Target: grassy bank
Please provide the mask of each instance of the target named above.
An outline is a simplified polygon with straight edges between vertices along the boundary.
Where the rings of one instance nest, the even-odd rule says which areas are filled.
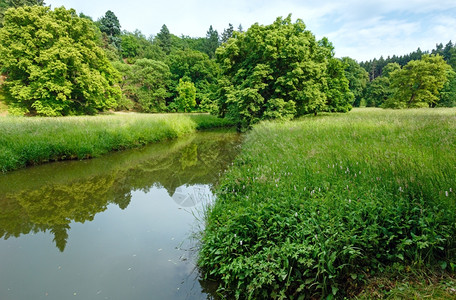
[[[456,154],[456,109],[391,110],[359,109],[346,114],[304,118],[298,121],[282,123],[266,122],[258,125],[248,134],[241,154],[222,180],[215,205],[207,211],[206,229],[202,237],[199,265],[207,277],[222,280],[221,290],[240,298],[278,298],[299,299],[353,296],[359,293],[368,281],[386,272],[396,274],[431,271],[454,274],[456,265]]]
[[[81,159],[99,156],[110,151],[135,147],[149,143],[176,137],[202,129],[221,127],[232,125],[226,120],[205,114],[179,114],[159,115],[137,114],[118,114],[114,115],[93,116],[89,117],[34,118],[0,117],[0,170],[4,172],[30,165],[38,164],[50,161],[69,159]]]

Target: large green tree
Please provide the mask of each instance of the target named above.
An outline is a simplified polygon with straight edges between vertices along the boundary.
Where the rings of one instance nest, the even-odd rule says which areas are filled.
[[[0,65],[6,73],[7,79],[4,85],[10,108],[15,111],[35,113],[40,115],[51,116],[94,113],[98,111],[102,111],[116,106],[116,101],[120,96],[120,89],[114,85],[118,80],[118,73],[111,65],[104,52],[99,46],[99,41],[96,27],[90,20],[78,17],[74,10],[67,10],[63,7],[52,10],[48,7],[32,6],[8,10],[4,19],[4,26],[0,31]]]
[[[320,51],[325,54],[327,63],[325,80],[326,82],[324,91],[326,95],[325,110],[329,112],[347,112],[351,110],[354,97],[349,87],[349,82],[345,75],[344,66],[343,62],[341,60],[334,57],[334,48],[331,42],[326,38],[319,41]]]
[[[99,21],[98,20],[99,24],[100,31],[104,32],[105,33],[109,36],[116,36],[120,35],[121,31],[121,28],[120,23],[116,15],[110,10],[108,10],[103,17],[101,17]]]
[[[351,103],[352,95],[347,90],[349,86],[342,69],[334,60],[332,47],[326,39],[318,43],[313,34],[307,30],[301,19],[292,24],[291,15],[284,19],[278,18],[273,24],[266,26],[255,24],[244,33],[235,32],[232,38],[218,48],[217,53],[217,58],[220,63],[223,77],[219,80],[219,115],[237,119],[239,128],[245,128],[262,119],[269,118],[291,118],[295,116],[329,110],[336,111],[341,108],[343,112],[351,107],[344,102]],[[332,101],[328,103],[328,90]],[[338,90],[341,86],[345,90]]]
[[[394,94],[385,104],[386,107],[397,107],[395,108],[406,107],[435,106],[439,99],[439,93],[445,85],[452,69],[444,60],[442,56],[438,55],[425,55],[419,60],[415,60],[411,61],[401,69],[396,70],[390,74],[392,88],[395,89]]]

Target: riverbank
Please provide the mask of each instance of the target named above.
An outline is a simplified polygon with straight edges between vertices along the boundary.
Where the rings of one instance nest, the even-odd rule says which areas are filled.
[[[393,274],[398,282],[412,274],[426,274],[431,271],[437,276],[453,276],[448,287],[441,288],[447,296],[454,296],[456,259],[456,168],[456,109],[383,110],[379,109],[360,109],[347,113],[303,118],[297,121],[280,123],[266,122],[260,124],[247,134],[241,153],[221,180],[216,203],[207,211],[206,228],[203,232],[199,263],[205,277],[222,281],[220,290],[229,295],[242,298],[285,298],[294,299],[355,297],[367,285],[387,274]],[[388,286],[383,283],[384,295],[388,294]]]
[[[72,159],[84,159],[99,156],[107,152],[131,148],[166,139],[174,138],[203,129],[226,127],[233,125],[227,120],[206,114],[135,114],[122,114],[76,117],[43,118],[39,117],[28,118],[24,117],[12,117],[6,116],[0,117],[0,170],[4,172],[28,166],[52,161]]]

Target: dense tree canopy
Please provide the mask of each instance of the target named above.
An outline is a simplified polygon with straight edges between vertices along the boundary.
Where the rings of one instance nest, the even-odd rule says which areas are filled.
[[[109,36],[116,36],[120,35],[121,31],[121,28],[120,23],[118,19],[114,13],[112,11],[108,10],[102,18],[98,21],[100,30],[105,33]]]
[[[392,97],[394,90],[391,86],[390,75],[396,70],[400,69],[400,65],[396,63],[390,63],[384,67],[383,72],[383,76],[376,77],[376,78],[367,84],[366,90],[365,94],[366,106],[371,107],[378,107],[383,105],[388,99]]]
[[[347,57],[343,57],[342,61],[345,65],[344,69],[345,75],[349,82],[349,87],[354,96],[354,102],[352,106],[359,107],[362,101],[367,84],[369,80],[368,72],[363,69],[354,59]]]
[[[147,39],[138,29],[133,32],[129,32],[125,31],[121,36],[121,55],[123,58],[127,58],[134,62],[134,59],[141,58],[146,58],[155,60],[164,61],[166,56],[161,47],[157,43],[153,43],[151,38]]]
[[[196,106],[196,89],[193,83],[189,81],[185,81],[181,79],[180,78],[177,88],[179,95],[176,99],[177,106],[180,111],[187,112],[191,110],[192,108]]]
[[[397,69],[390,74],[391,80],[391,86],[394,90],[394,94],[384,105],[388,107],[408,107],[435,106],[439,99],[439,93],[445,85],[448,79],[451,68],[444,60],[442,56],[438,55],[424,55],[421,60],[417,60],[411,61],[401,69]]]
[[[162,112],[166,110],[166,100],[169,95],[169,82],[171,74],[168,67],[164,62],[143,58],[144,59],[139,59],[132,65],[119,62],[115,63],[115,67],[121,72],[123,77],[122,84],[122,90],[125,96],[132,101],[138,110],[144,112]]]
[[[4,20],[4,26],[0,31],[0,63],[7,76],[4,86],[8,98],[10,109],[23,113],[27,112],[50,116],[77,114],[89,114],[108,109],[116,106],[116,101],[120,96],[120,89],[113,86],[118,80],[118,74],[107,59],[105,53],[98,45],[99,41],[96,28],[90,20],[78,17],[74,10],[67,10],[63,7],[52,10],[48,7],[34,6],[7,10]]]
[[[171,74],[171,88],[172,97],[174,98],[178,96],[177,87],[180,79],[184,79],[186,81],[191,81],[196,86],[196,100],[198,104],[209,105],[213,102],[212,94],[216,87],[219,70],[218,66],[215,61],[210,59],[206,54],[195,50],[185,49],[187,50],[180,50],[173,53],[169,56],[167,61]]]
[[[4,16],[7,9],[10,8],[16,8],[24,6],[28,6],[41,5],[39,6],[45,5],[44,1],[42,0],[2,0],[0,3],[0,27],[2,27],[3,21]]]
[[[271,25],[265,26],[255,24],[244,33],[237,33],[217,50],[217,59],[221,66],[223,76],[219,83],[219,114],[237,119],[240,128],[245,128],[258,121],[265,118],[289,118],[309,113],[316,113],[320,111],[348,111],[353,96],[348,90],[348,82],[345,78],[342,65],[337,63],[333,55],[332,46],[326,39],[318,43],[312,33],[306,29],[301,19],[292,24],[290,16],[285,19],[279,18]]]
[[[318,42],[301,20],[291,23],[291,17],[278,19],[273,24],[265,26],[255,24],[244,33],[241,24],[236,31],[230,23],[220,36],[216,29],[210,25],[205,37],[175,36],[164,25],[155,37],[147,37],[138,30],[133,32],[121,31],[121,25],[114,12],[108,10],[103,17],[94,23],[91,18],[82,14],[78,18],[73,9],[66,13],[60,9],[40,8],[26,9],[22,15],[14,11],[18,7],[44,4],[42,0],[5,0],[0,3],[0,19],[7,8],[12,8],[6,29],[0,33],[0,63],[6,82],[3,89],[8,99],[10,111],[46,115],[60,115],[90,113],[115,107],[122,109],[138,109],[145,112],[173,111],[179,95],[179,82],[192,83],[196,90],[194,110],[218,112],[219,116],[228,116],[239,121],[239,127],[246,128],[260,120],[270,118],[288,119],[305,114],[323,112],[346,112],[353,106],[386,106],[390,107],[429,106],[456,106],[456,76],[446,67],[443,73],[438,68],[433,71],[446,76],[433,78],[441,84],[432,86],[405,81],[420,78],[430,82],[421,69],[428,53],[440,55],[447,64],[456,69],[456,47],[451,41],[444,45],[438,43],[433,51],[418,50],[407,55],[376,59],[360,63],[348,57],[336,60],[332,44],[325,37]],[[414,92],[404,90],[406,86],[421,86]],[[414,99],[408,102],[399,98],[406,96]],[[121,83],[118,74],[115,69],[122,73]],[[116,86],[121,85],[123,96]]]

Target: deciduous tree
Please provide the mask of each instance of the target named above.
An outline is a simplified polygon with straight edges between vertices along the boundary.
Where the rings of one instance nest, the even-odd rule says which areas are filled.
[[[45,5],[45,4],[43,0],[2,0],[0,3],[0,27],[2,27],[3,21],[4,16],[7,9],[10,8],[16,8],[24,6],[31,6],[38,5],[42,6]]]
[[[73,9],[67,10],[63,7],[52,10],[48,7],[34,6],[7,10],[4,21],[4,26],[0,31],[0,64],[6,72],[7,80],[4,85],[10,108],[17,111],[35,113],[41,115],[51,116],[93,113],[115,107],[116,101],[120,96],[120,89],[114,85],[118,80],[118,73],[111,65],[104,52],[98,45],[99,41],[95,26],[90,20],[78,17]]]
[[[171,98],[176,98],[178,95],[177,86],[180,79],[193,82],[197,90],[196,97],[196,101],[199,106],[205,110],[210,106],[213,101],[213,93],[216,88],[217,80],[219,72],[219,68],[216,62],[212,60],[204,53],[197,51],[187,49],[173,52],[168,58],[167,62],[171,72],[171,82],[170,91],[172,94]]]
[[[179,95],[176,100],[176,102],[179,108],[179,110],[186,112],[191,111],[196,105],[196,90],[195,85],[191,82],[180,79],[177,88]]]
[[[219,82],[219,115],[228,116],[237,120],[239,128],[245,128],[258,121],[265,118],[283,118],[288,119],[295,116],[329,110],[337,110],[343,107],[349,109],[352,98],[344,98],[352,94],[348,90],[348,84],[340,67],[334,60],[332,47],[328,41],[324,40],[318,43],[312,33],[308,31],[302,21],[291,22],[291,15],[284,19],[278,18],[273,24],[266,26],[255,24],[244,33],[239,33],[222,45],[217,51],[217,59],[220,64],[223,76]],[[327,102],[329,94],[332,102]]]
[[[345,66],[344,68],[345,76],[349,82],[349,90],[354,94],[354,99],[353,106],[359,107],[364,96],[367,85],[369,79],[368,72],[363,68],[353,59],[348,57],[345,57],[341,59]]]
[[[121,63],[116,64],[118,70],[122,71],[124,83],[122,89],[127,97],[136,103],[138,110],[145,112],[162,112],[166,110],[166,100],[169,96],[168,87],[171,74],[167,65],[162,62],[144,58],[145,59],[139,59],[131,66]]]
[[[439,93],[442,89],[447,81],[451,68],[444,60],[442,56],[438,55],[424,55],[421,60],[417,60],[411,61],[401,69],[391,72],[391,86],[395,89],[394,94],[385,104],[388,107],[408,107],[435,106],[439,99]]]
[[[366,105],[369,107],[379,107],[383,105],[387,100],[391,98],[394,93],[395,89],[391,85],[390,75],[395,71],[400,69],[400,65],[397,63],[389,63],[383,68],[382,72],[382,76],[377,77],[367,84],[366,93]]]

